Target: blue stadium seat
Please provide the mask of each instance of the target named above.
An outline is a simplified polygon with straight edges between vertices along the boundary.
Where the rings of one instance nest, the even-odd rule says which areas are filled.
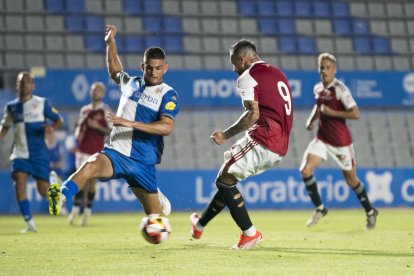
[[[79,32],[83,32],[84,30],[84,20],[83,16],[79,15],[67,15],[65,18],[65,27],[68,31]]]
[[[162,13],[162,9],[160,0],[153,0],[149,1],[143,1],[143,11],[147,14],[158,14]]]
[[[128,13],[130,14],[139,15],[143,13],[143,6],[142,1],[144,0],[123,0],[123,10]]]
[[[375,37],[377,38],[373,38],[372,43],[374,53],[379,54],[391,54],[391,50],[390,43],[389,39],[381,37]]]
[[[272,35],[277,33],[276,20],[272,18],[259,18],[259,30],[260,32],[265,34]]]
[[[182,37],[180,36],[178,36],[168,35],[164,37],[164,47],[167,53],[182,53],[183,51]]]
[[[370,54],[372,51],[370,39],[366,37],[356,37],[358,38],[354,38],[354,51],[360,54]]]
[[[98,16],[87,16],[85,19],[86,26],[86,30],[88,31],[92,31],[103,32],[104,28],[104,21],[102,17]]]
[[[313,13],[311,7],[310,1],[299,1],[295,2],[295,12],[297,16],[301,16],[308,17],[313,16]]]
[[[316,47],[316,43],[314,38],[310,37],[299,37],[298,40],[298,49],[299,53],[304,54],[314,54],[317,52]]]
[[[143,22],[144,27],[145,31],[150,32],[158,32],[162,31],[162,24],[161,17],[156,17],[152,16],[150,17],[144,17]]]
[[[291,54],[295,54],[297,52],[297,48],[296,39],[292,37],[286,37],[282,39],[279,39],[278,41],[279,45],[278,45],[280,50],[285,53]]]
[[[162,47],[162,41],[161,36],[159,36],[149,35],[145,37],[145,48],[147,48],[155,46]]]
[[[353,33],[357,35],[368,35],[370,34],[369,27],[367,20],[361,19],[353,19],[352,23]]]
[[[315,1],[317,2],[313,2],[313,7],[314,15],[317,17],[327,17],[331,16],[330,6],[328,1],[324,2],[325,1]]]
[[[339,35],[350,35],[352,34],[351,25],[350,21],[347,19],[334,19],[334,23],[333,21],[335,33]]]
[[[66,7],[65,7],[67,12],[72,13],[81,13],[85,11],[85,5],[84,0],[66,0]]]
[[[274,15],[275,11],[274,5],[272,1],[268,1],[266,0],[264,1],[260,1],[257,3],[258,7],[258,14],[261,15]]]
[[[127,35],[126,37],[125,35],[124,41],[125,45],[124,46],[125,52],[141,52],[145,50],[143,38],[139,36],[133,35]]]
[[[182,27],[180,18],[176,17],[168,16],[164,17],[163,18],[163,29],[165,32],[174,33],[181,33],[182,31]]]
[[[333,2],[332,5],[332,12],[335,17],[346,17],[350,16],[349,9],[349,5],[348,3],[338,2]]]
[[[241,15],[250,16],[255,16],[257,12],[256,11],[255,1],[245,0],[241,0],[243,1],[238,1],[238,8],[239,12]]]
[[[64,0],[46,0],[45,3],[45,7],[48,12],[55,13],[60,13],[64,12]]]
[[[296,33],[296,29],[294,20],[292,19],[279,19],[277,23],[278,25],[278,32],[281,34],[294,34]]]
[[[294,15],[293,10],[293,6],[292,2],[288,1],[277,1],[276,4],[276,10],[278,15],[281,16],[292,16]]]
[[[102,35],[92,34],[87,34],[89,35],[85,35],[85,46],[88,50],[96,52],[104,52],[105,50],[105,45],[104,40]],[[117,47],[119,43],[117,40]]]

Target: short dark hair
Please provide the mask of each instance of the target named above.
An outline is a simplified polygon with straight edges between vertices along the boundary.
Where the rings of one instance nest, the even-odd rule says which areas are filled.
[[[145,51],[143,60],[145,61],[151,59],[161,59],[165,60],[166,59],[166,55],[163,49],[159,47],[150,47]]]
[[[253,53],[257,53],[257,50],[255,45],[253,41],[246,39],[241,39],[238,41],[230,47],[230,51],[229,49],[231,55],[237,56],[242,52],[240,51],[245,49],[247,50],[251,50],[255,52]]]

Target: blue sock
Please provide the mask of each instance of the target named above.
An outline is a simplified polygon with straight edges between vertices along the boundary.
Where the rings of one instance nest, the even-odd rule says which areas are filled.
[[[28,220],[32,219],[32,215],[30,209],[30,204],[28,200],[29,199],[26,199],[22,201],[18,201],[18,204],[20,208],[21,213],[24,218],[25,221],[30,221]]]
[[[74,181],[71,180],[67,180],[62,184],[61,189],[61,193],[65,195],[67,201],[71,201],[73,196],[77,194],[78,190],[78,186],[77,185]]]

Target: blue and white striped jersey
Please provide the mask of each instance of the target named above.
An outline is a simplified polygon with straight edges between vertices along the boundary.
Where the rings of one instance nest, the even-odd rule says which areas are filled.
[[[23,103],[17,98],[9,102],[5,105],[3,118],[1,122],[1,126],[12,127],[14,124],[14,144],[10,160],[13,160],[17,158],[29,159],[35,157],[42,157],[47,156],[47,150],[44,139],[44,127],[47,118],[53,121],[59,120],[60,116],[57,110],[51,106],[45,98],[33,95],[31,99]]]
[[[139,77],[131,77],[123,71],[120,76],[120,86],[122,94],[116,115],[132,121],[147,123],[158,121],[163,116],[167,116],[174,120],[179,111],[178,96],[177,92],[171,87],[164,83],[153,86],[146,86],[144,80]],[[163,136],[150,134],[134,129],[120,126],[113,127],[109,138],[104,147],[113,149],[144,164],[151,165],[160,163],[164,147]]]

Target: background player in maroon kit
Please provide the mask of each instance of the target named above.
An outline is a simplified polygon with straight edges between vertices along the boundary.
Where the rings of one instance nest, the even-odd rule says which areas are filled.
[[[93,154],[102,150],[104,145],[105,135],[110,133],[111,128],[105,117],[105,113],[112,112],[108,105],[102,102],[105,92],[105,85],[101,82],[94,82],[91,86],[90,93],[91,103],[82,107],[80,113],[78,124],[75,133],[77,139],[78,145],[76,153],[76,168],[79,169],[82,164]],[[92,211],[92,207],[95,195],[96,184],[96,180],[90,180],[83,190],[80,191],[76,194],[73,207],[68,219],[70,224],[73,224],[75,218],[80,212],[83,201],[85,201],[85,203],[81,225],[85,226],[88,222],[88,219]]]
[[[359,110],[348,88],[340,81],[335,78],[336,70],[336,59],[332,54],[324,53],[318,56],[318,63],[321,82],[317,83],[314,88],[316,103],[306,123],[306,127],[309,131],[313,129],[313,123],[318,117],[318,121],[319,128],[316,136],[310,143],[304,154],[300,170],[302,177],[312,201],[316,208],[315,212],[307,222],[307,226],[316,225],[320,218],[327,214],[328,210],[321,201],[314,175],[314,171],[322,161],[327,159],[327,153],[336,161],[342,170],[347,184],[352,187],[365,210],[367,214],[367,228],[371,229],[375,228],[378,211],[372,207],[370,203],[363,185],[356,176],[355,161],[355,155],[350,132],[346,124],[346,119],[351,119],[355,120],[359,119]]]
[[[231,248],[236,249],[250,249],[262,240],[262,235],[253,225],[250,219],[242,196],[236,185],[239,181],[274,167],[280,162],[287,152],[293,117],[293,110],[291,92],[287,78],[278,68],[262,61],[258,55],[254,43],[243,38],[230,48],[230,59],[239,77],[237,81],[237,88],[242,100],[245,111],[236,122],[225,130],[217,130],[211,135],[211,139],[218,145],[225,143],[230,138],[246,130],[246,136],[237,141],[225,155],[225,160],[219,172],[216,180],[217,192],[201,216],[194,212],[190,217],[192,225],[191,233],[194,238],[199,239],[202,234],[203,228],[212,219],[227,205],[234,220],[242,231],[239,242]]]

